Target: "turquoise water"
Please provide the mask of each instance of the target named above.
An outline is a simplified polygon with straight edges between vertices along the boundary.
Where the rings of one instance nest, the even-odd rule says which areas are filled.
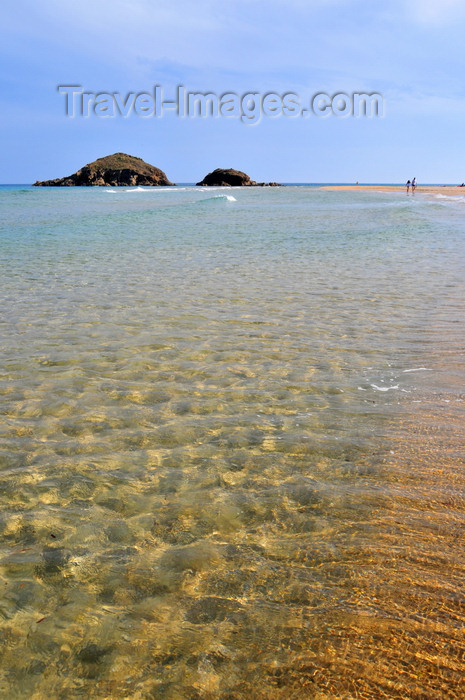
[[[35,188],[0,187],[0,408],[1,656],[0,692],[6,697],[181,698],[459,698],[465,665],[463,580],[465,560],[461,545],[465,519],[463,441],[465,198],[368,192],[333,192],[311,187],[259,188]]]

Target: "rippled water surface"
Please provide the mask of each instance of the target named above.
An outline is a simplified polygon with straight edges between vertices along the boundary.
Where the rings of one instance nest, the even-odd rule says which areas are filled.
[[[308,187],[257,189],[41,189],[0,187],[0,533],[1,696],[11,698],[285,698],[462,698],[465,667],[465,577],[464,376],[464,267],[465,207],[464,202],[388,193],[330,192]]]

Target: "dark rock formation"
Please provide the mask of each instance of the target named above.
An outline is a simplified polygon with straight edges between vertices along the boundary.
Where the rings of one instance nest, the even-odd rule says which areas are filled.
[[[122,153],[117,153],[104,157],[86,165],[75,173],[67,177],[35,182],[33,186],[157,186],[165,186],[172,185],[163,171],[147,163],[139,158]]]
[[[81,662],[88,663],[99,663],[105,655],[109,653],[110,648],[105,648],[98,645],[94,643],[90,643],[83,648],[77,653],[77,657]]]
[[[258,183],[250,179],[250,177],[244,172],[232,169],[222,169],[218,168],[206,175],[202,181],[197,183],[197,186],[269,186],[279,186],[279,184],[274,182],[266,183]]]
[[[201,182],[196,184],[200,186],[250,186],[252,182],[248,175],[241,171],[230,169],[221,169],[219,168],[206,175]]]

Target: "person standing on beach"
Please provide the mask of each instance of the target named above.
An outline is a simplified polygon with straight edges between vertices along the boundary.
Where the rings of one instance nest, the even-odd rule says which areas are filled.
[[[409,179],[406,184],[407,192],[408,195],[409,191],[411,185],[411,181]]]
[[[412,191],[412,193],[414,193],[416,186],[416,177],[414,177],[411,183]]]

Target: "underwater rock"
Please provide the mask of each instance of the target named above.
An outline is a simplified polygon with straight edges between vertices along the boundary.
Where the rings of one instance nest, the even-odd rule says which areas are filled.
[[[228,598],[212,597],[205,597],[197,600],[192,605],[187,611],[185,617],[188,621],[194,624],[207,624],[216,621],[222,621],[226,619],[234,618],[235,614],[243,610],[243,606],[239,603]]]
[[[47,574],[60,573],[62,568],[66,565],[70,557],[70,555],[64,548],[60,547],[55,548],[51,547],[45,547],[42,553],[44,563],[41,568],[44,573]]]
[[[105,655],[109,653],[110,649],[108,648],[102,647],[94,643],[89,643],[78,652],[77,655],[78,660],[84,663],[96,663],[100,662]]]

